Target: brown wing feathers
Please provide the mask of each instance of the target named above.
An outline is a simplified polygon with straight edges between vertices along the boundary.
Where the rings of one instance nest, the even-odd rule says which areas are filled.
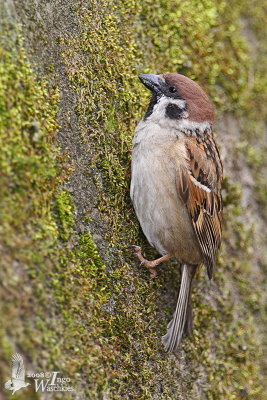
[[[216,250],[220,247],[222,232],[222,204],[220,190],[221,190],[222,170],[221,162],[212,137],[202,141],[192,138],[188,139],[185,144],[188,158],[188,167],[180,168],[177,174],[177,190],[180,198],[186,205],[192,219],[192,223],[198,239],[203,255],[205,265],[206,265],[209,278],[212,278],[213,270],[216,260]]]

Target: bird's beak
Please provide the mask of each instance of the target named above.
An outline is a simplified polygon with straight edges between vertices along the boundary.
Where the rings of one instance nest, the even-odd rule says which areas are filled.
[[[148,89],[157,93],[161,91],[160,89],[163,82],[163,78],[161,75],[149,74],[142,74],[138,76],[141,81]]]

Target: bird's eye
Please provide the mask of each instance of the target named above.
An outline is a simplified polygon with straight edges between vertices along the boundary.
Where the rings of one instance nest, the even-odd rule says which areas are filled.
[[[177,89],[175,87],[171,86],[170,88],[169,86],[169,90],[172,94],[173,93],[177,92]]]

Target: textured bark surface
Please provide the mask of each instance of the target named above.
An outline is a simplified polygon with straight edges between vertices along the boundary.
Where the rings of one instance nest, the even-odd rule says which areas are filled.
[[[264,240],[266,236],[266,144],[264,140],[266,87],[264,60],[266,48],[261,27],[265,10],[256,2],[239,1],[230,7],[219,1],[87,1],[1,0],[1,69],[0,73],[1,147],[1,233],[0,339],[1,399],[11,398],[11,393],[4,389],[4,383],[10,378],[11,354],[18,352],[23,356],[27,373],[60,371],[61,376],[70,378],[74,393],[35,393],[33,378],[27,378],[31,385],[18,391],[12,399],[184,399],[264,399],[263,335],[265,318],[263,313],[266,254]],[[147,272],[139,267],[128,248],[130,244],[142,245],[147,259],[156,256],[145,240],[133,211],[129,196],[131,139],[137,122],[144,113],[149,98],[136,77],[140,73],[163,73],[176,71],[194,79],[207,90],[217,110],[215,129],[224,165],[224,232],[222,249],[218,257],[214,280],[210,282],[203,267],[197,274],[193,289],[194,323],[193,334],[174,355],[165,354],[160,341],[175,307],[180,281],[180,269],[177,263],[168,261],[159,270],[159,278],[152,282]]]

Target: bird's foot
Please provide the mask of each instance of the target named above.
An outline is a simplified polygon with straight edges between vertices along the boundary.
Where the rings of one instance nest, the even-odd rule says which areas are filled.
[[[135,256],[141,261],[140,265],[143,265],[149,269],[150,275],[152,278],[156,278],[157,276],[157,272],[155,269],[156,266],[172,257],[172,255],[170,254],[166,254],[163,256],[155,260],[151,261],[148,260],[143,257],[141,252],[141,248],[138,246],[131,246],[134,251]]]
[[[157,276],[157,271],[155,270],[155,266],[158,265],[157,260],[150,261],[146,259],[142,256],[142,252],[140,247],[138,246],[132,245],[134,246],[131,246],[134,251],[134,255],[140,260],[140,266],[144,266],[143,265],[149,269],[150,274],[151,278],[156,278]]]

